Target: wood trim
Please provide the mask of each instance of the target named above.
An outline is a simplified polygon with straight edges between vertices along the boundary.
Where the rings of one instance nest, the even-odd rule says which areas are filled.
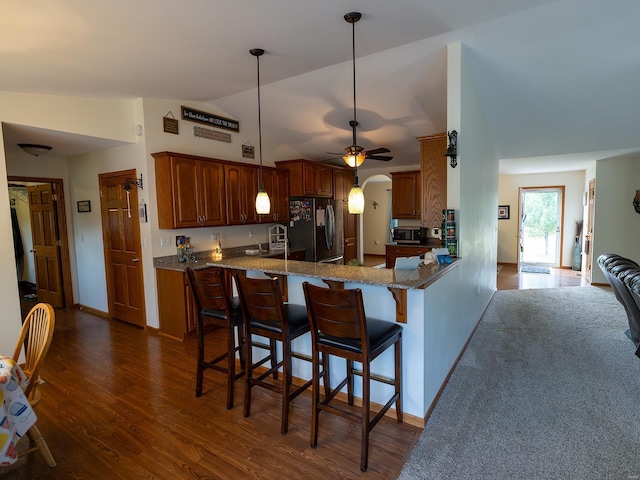
[[[86,306],[78,303],[76,308],[91,314],[101,317],[106,318],[110,318],[108,312],[106,312]]]
[[[396,322],[401,323],[407,323],[407,290],[398,288],[391,287],[387,287],[390,292],[391,292],[396,304]]]

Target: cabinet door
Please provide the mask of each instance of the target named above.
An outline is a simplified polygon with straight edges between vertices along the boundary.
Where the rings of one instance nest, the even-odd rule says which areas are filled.
[[[216,226],[225,225],[225,207],[224,182],[224,168],[222,164],[214,162],[205,162],[200,162],[199,180],[199,188],[198,193],[200,197],[200,213],[202,226]]]
[[[274,206],[273,211],[275,215],[274,220],[277,222],[288,222],[290,217],[289,202],[289,173],[286,171],[281,171],[275,170],[275,195],[274,193],[275,200],[271,203]]]
[[[286,222],[289,220],[289,173],[285,170],[263,169],[263,181],[265,190],[269,196],[271,204],[271,212],[267,215],[259,215],[261,223]]]
[[[172,185],[173,197],[173,216],[174,220],[173,224],[173,228],[197,227],[201,225],[198,192],[199,192],[198,183],[199,162],[197,160],[177,157],[171,157],[171,164]],[[167,193],[158,191],[158,194],[162,195]]]
[[[318,195],[318,183],[316,179],[317,177],[317,169],[315,165],[305,163],[303,166],[303,191],[305,195],[309,195],[314,196]]]
[[[419,186],[420,172],[398,172],[392,174],[392,217],[396,219],[420,219],[419,192],[420,184]]]
[[[257,223],[258,216],[255,210],[255,199],[258,189],[258,168],[253,166],[237,165],[225,164],[225,186],[226,192],[227,224],[231,225],[236,224],[242,224]]]
[[[447,209],[447,165],[448,159],[444,156],[447,146],[447,140],[446,133],[442,133],[425,137],[419,137],[421,157],[422,185],[422,225],[431,228],[435,226],[440,226],[442,221],[442,210]]]
[[[318,165],[316,169],[316,186],[318,191],[317,195],[330,198],[333,196],[333,170],[331,167],[320,165]]]

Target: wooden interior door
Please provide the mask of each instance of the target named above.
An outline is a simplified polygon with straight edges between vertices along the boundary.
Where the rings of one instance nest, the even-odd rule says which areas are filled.
[[[33,249],[38,301],[48,303],[55,307],[63,308],[65,304],[65,299],[62,278],[62,267],[60,251],[60,241],[57,218],[57,209],[55,204],[57,200],[52,184],[45,184],[27,187],[33,244]]]
[[[585,267],[586,271],[585,273],[586,279],[590,284],[592,281],[592,272],[593,258],[592,243],[595,206],[595,179],[591,179],[589,182],[588,203],[587,232],[585,236],[584,254],[586,255]]]
[[[138,208],[138,187],[132,184],[128,199],[123,187],[127,178],[136,179],[135,169],[98,175],[99,180],[106,274],[109,311],[109,316],[144,328],[146,323],[142,257]]]

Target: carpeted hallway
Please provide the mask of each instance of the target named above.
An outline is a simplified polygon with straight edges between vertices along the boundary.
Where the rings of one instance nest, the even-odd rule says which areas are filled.
[[[414,479],[627,479],[640,478],[640,361],[634,354],[633,344],[624,334],[628,326],[625,312],[609,288],[583,287],[497,291],[399,478],[403,480]]]

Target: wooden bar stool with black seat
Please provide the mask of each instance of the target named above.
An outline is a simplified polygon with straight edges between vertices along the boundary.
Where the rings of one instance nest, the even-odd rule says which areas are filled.
[[[310,357],[292,351],[291,342],[309,331],[306,306],[284,303],[278,280],[274,278],[249,278],[236,275],[235,278],[244,318],[246,353],[246,367],[244,409],[244,417],[250,416],[252,387],[257,386],[263,387],[281,394],[282,400],[281,433],[285,434],[288,429],[289,403],[312,384],[310,380],[298,387],[292,386],[292,359],[296,358],[311,361]],[[253,358],[253,347],[264,349],[270,352],[267,356],[254,363]],[[282,361],[277,360],[276,340],[282,344]],[[282,378],[280,382],[266,381],[270,375],[277,381],[279,368],[282,368]],[[271,367],[263,372],[256,372],[257,368],[269,362]],[[253,338],[254,335],[270,339],[268,344],[262,343]]]
[[[198,313],[197,322],[197,361],[196,384],[196,396],[200,397],[202,393],[204,370],[212,369],[225,373],[227,377],[227,409],[231,409],[233,405],[235,380],[244,375],[245,361],[243,345],[244,341],[244,331],[242,327],[242,314],[238,298],[229,296],[225,278],[224,269],[217,267],[209,267],[201,269],[187,268],[189,283],[195,300]],[[212,360],[205,360],[205,345],[204,338],[208,326],[220,327],[226,332],[227,350]],[[236,351],[240,355],[241,370],[236,373]],[[237,344],[235,332],[236,326],[238,331],[238,339]],[[221,363],[226,359],[226,366]]]
[[[350,420],[359,420],[361,424],[361,470],[366,471],[368,463],[369,433],[395,402],[397,422],[402,424],[403,418],[401,400],[402,328],[394,323],[365,316],[361,289],[332,289],[320,287],[304,282],[303,286],[311,329],[313,369],[311,448],[317,446],[319,412],[324,410]],[[371,421],[370,417],[370,379],[394,386],[394,394]],[[331,391],[329,373],[321,368],[319,353],[323,354],[324,363],[328,365],[328,356],[332,355],[346,359],[347,365],[346,378]],[[371,362],[392,345],[394,346],[395,366],[394,379],[388,379],[371,373]],[[347,385],[348,405],[354,404],[353,384],[354,374],[362,374],[362,407],[359,415],[351,409],[337,406],[332,400]],[[323,378],[325,390],[331,392],[321,400],[319,390],[319,378]],[[359,362],[363,365],[361,373],[354,369],[354,362]]]

